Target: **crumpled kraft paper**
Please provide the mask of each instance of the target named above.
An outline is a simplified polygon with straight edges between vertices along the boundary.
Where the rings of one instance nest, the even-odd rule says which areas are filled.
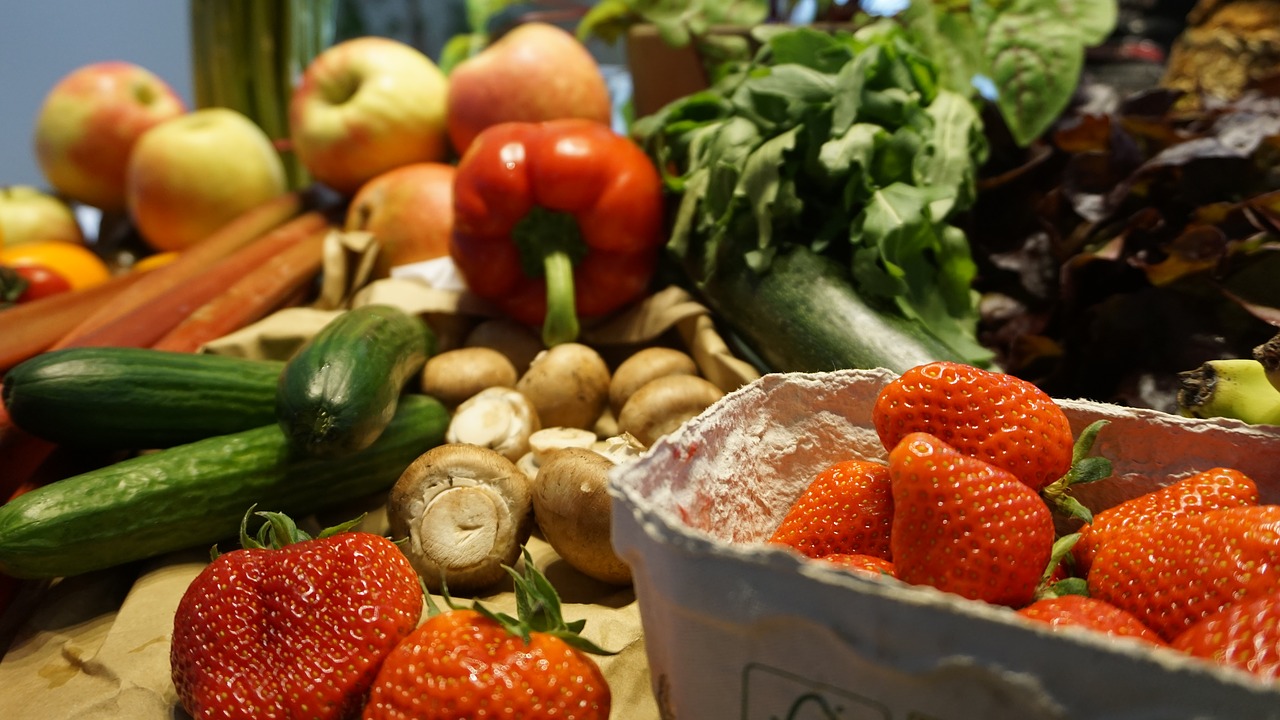
[[[0,716],[27,717],[35,708],[44,720],[127,718],[134,720],[170,720],[188,717],[179,705],[169,674],[169,642],[174,612],[182,593],[208,561],[208,549],[196,549],[146,562],[27,587],[19,605],[35,609],[17,628],[0,665]],[[425,317],[442,336],[443,348],[455,338],[449,333],[499,315],[484,302],[445,283],[436,288],[411,272],[366,284],[362,280],[372,249],[357,235],[334,234],[327,247],[325,288],[315,305],[282,309],[249,327],[208,344],[202,351],[246,357],[285,359],[344,308],[384,302]],[[570,567],[536,534],[527,545],[532,557],[561,594],[566,620],[585,619],[585,636],[617,654],[596,659],[611,684],[614,719],[643,720],[660,717],[651,687],[641,619],[633,590],[596,582]],[[703,374],[728,392],[760,376],[753,366],[735,357],[717,332],[708,310],[678,287],[664,289],[617,317],[583,328],[582,342],[603,346],[644,345],[673,332],[693,356]],[[367,511],[362,529],[387,533],[381,498],[370,498],[367,506],[327,512],[329,525]],[[496,610],[515,614],[514,594],[502,586],[479,600]]]
[[[0,716],[29,718],[34,711],[44,720],[171,720],[189,717],[181,707],[170,679],[169,646],[175,610],[183,592],[208,561],[208,551],[195,550],[172,555],[134,568],[105,571],[57,581],[45,593],[35,614],[29,619],[0,664]],[[643,720],[659,717],[649,682],[648,666],[639,612],[633,591],[592,581],[566,565],[541,538],[534,536],[527,546],[534,561],[561,593],[566,620],[585,619],[584,635],[600,646],[618,654],[596,658],[610,685],[613,701],[612,718]],[[514,595],[506,587],[477,599],[497,611],[515,614]]]
[[[674,332],[706,378],[728,393],[760,376],[757,368],[735,356],[716,328],[709,311],[681,288],[671,286],[659,291],[624,312],[601,323],[583,327],[579,341],[597,348],[644,346]],[[434,330],[443,350],[457,346],[467,330],[486,319],[498,317],[497,310],[467,292],[433,287],[412,278],[392,278],[371,282],[350,297],[349,307],[371,304],[388,304],[425,318]],[[283,309],[242,330],[206,344],[204,352],[254,358],[286,359],[303,343],[343,310],[312,307],[296,307]]]

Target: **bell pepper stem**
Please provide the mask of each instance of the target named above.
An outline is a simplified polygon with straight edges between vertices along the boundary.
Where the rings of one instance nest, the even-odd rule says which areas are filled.
[[[544,276],[546,284],[546,313],[542,330],[542,339],[548,349],[556,345],[575,341],[579,336],[580,328],[575,307],[575,295],[573,271],[573,262],[570,254],[562,250],[555,250],[544,255]]]

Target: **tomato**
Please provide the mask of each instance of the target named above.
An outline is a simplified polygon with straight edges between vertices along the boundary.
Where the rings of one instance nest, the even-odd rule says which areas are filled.
[[[94,286],[111,278],[111,271],[106,262],[89,248],[80,244],[58,241],[35,241],[7,247],[0,248],[0,264],[16,268],[36,265],[41,266],[61,276],[76,290]]]
[[[71,283],[63,276],[43,265],[35,264],[13,266],[14,271],[27,282],[26,289],[15,299],[18,304],[62,293],[72,289]]]

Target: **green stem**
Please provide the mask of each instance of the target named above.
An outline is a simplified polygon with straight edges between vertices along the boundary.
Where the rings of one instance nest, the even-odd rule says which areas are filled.
[[[535,206],[512,229],[512,239],[519,251],[522,271],[529,277],[543,277],[546,282],[546,311],[542,335],[547,347],[577,340],[580,328],[577,316],[573,269],[588,251],[575,217],[571,214]]]
[[[573,270],[573,262],[568,252],[558,250],[547,253],[543,258],[547,298],[547,309],[542,331],[543,342],[548,348],[556,345],[575,341],[579,334],[580,329],[575,307],[575,296]]]

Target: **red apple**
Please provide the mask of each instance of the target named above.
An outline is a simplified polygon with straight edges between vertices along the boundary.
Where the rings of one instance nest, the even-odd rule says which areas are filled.
[[[138,137],[156,124],[184,113],[187,107],[171,86],[145,68],[124,61],[106,61],[80,67],[58,81],[45,97],[35,122],[35,153],[43,174],[54,189],[71,199],[109,212],[125,209],[124,186],[128,157]]]
[[[266,133],[245,115],[227,108],[214,107],[194,111],[155,126],[139,139],[129,159],[126,181],[127,207],[136,227],[146,243],[159,252],[180,251],[196,243],[246,211],[288,191],[283,162]]]
[[[453,219],[453,196],[454,166],[442,163],[414,163],[393,169],[374,178],[360,188],[349,205],[344,228],[349,231],[366,231],[374,235],[380,247],[374,272],[376,277],[388,277],[392,267],[448,256]]]
[[[450,141],[460,156],[480,132],[489,126],[508,121],[532,122],[571,117],[591,119],[607,124],[611,122],[611,105],[607,84],[596,60],[575,36],[557,26],[539,22],[529,22],[516,27],[476,55],[458,64],[451,72],[448,99],[448,128]]]
[[[444,129],[448,79],[428,56],[411,46],[389,38],[366,36],[347,40],[325,50],[310,63],[290,99],[290,138],[297,157],[315,179],[348,196],[375,176],[399,166],[417,162],[436,162],[445,160],[449,146]]]
[[[31,186],[16,185],[0,188],[0,246],[10,246],[41,241],[60,241],[81,244],[84,239],[82,230],[71,207],[60,198]]]

